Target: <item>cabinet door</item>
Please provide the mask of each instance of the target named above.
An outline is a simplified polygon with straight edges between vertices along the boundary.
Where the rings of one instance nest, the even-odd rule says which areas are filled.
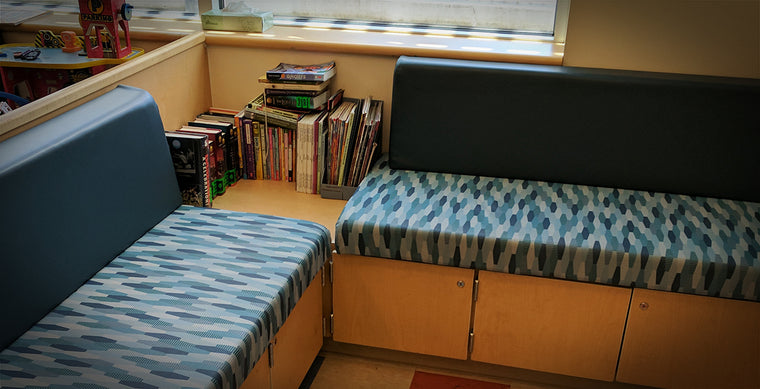
[[[240,389],[271,389],[270,378],[269,355],[268,350],[267,350],[258,360],[241,386]]]
[[[580,377],[609,381],[613,381],[631,293],[629,289],[553,279],[480,271],[473,331],[474,335],[471,359],[478,361]]]
[[[760,388],[760,303],[638,289],[634,291],[617,377],[617,381],[668,388]]]
[[[298,388],[322,346],[323,341],[322,326],[322,296],[321,269],[299,300],[294,309],[276,335],[273,344],[271,357],[273,361],[271,372],[272,385],[276,388]]]
[[[333,269],[334,273],[333,288],[334,330],[333,337],[335,341],[459,359],[467,359],[467,346],[472,300],[473,270],[393,260],[347,255],[335,255]]]

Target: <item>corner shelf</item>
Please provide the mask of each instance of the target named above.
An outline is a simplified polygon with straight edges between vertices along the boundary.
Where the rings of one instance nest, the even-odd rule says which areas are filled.
[[[347,200],[325,199],[318,194],[308,194],[295,191],[295,182],[243,179],[227,189],[225,194],[214,199],[213,208],[264,214],[301,219],[316,222],[328,228],[334,240],[336,222]]]

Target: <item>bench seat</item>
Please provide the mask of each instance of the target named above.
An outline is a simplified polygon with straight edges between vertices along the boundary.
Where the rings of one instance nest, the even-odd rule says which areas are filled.
[[[336,252],[341,253],[395,259],[516,274],[549,277],[611,285],[756,301],[760,301],[760,203],[612,188],[456,174],[391,169],[384,157],[379,161],[348,202],[336,224]]]
[[[119,384],[137,388],[206,387],[238,387],[261,356],[301,296],[330,255],[330,233],[317,223],[279,217],[186,206],[182,205],[123,252],[0,354],[0,377],[4,387],[113,387]]]

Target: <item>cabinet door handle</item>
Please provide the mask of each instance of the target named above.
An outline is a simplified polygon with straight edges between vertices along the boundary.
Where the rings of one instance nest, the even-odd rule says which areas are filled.
[[[642,302],[639,304],[639,308],[643,311],[645,311],[649,308],[649,304],[646,302]]]

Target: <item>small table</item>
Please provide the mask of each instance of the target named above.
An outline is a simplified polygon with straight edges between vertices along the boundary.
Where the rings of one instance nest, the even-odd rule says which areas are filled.
[[[72,53],[63,52],[61,48],[38,48],[28,44],[8,44],[0,46],[0,74],[4,91],[21,97],[31,101],[45,96],[49,94],[104,70],[108,67],[122,63],[134,58],[144,53],[143,49],[133,48],[130,54],[122,58],[91,58],[87,57],[84,50]],[[37,49],[41,52],[36,59],[26,60],[14,57],[15,52],[24,52],[31,49]]]

